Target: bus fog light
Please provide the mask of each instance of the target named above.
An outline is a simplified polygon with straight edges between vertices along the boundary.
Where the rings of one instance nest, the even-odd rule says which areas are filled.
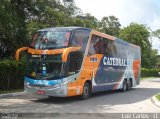
[[[58,94],[63,94],[65,92],[63,91],[65,90],[61,89],[55,92]]]

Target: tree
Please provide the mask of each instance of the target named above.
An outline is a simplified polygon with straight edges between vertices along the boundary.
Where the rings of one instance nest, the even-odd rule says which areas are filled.
[[[0,54],[1,52],[0,59],[1,59],[9,57],[13,57],[14,56],[13,52],[15,52],[15,49],[19,46],[23,46],[21,45],[25,43],[25,36],[26,32],[25,23],[25,19],[24,6],[23,1],[17,0],[5,0],[0,2],[0,37]]]
[[[160,39],[160,29],[156,29],[158,30],[152,32],[152,34],[156,37]]]
[[[158,55],[158,51],[156,49],[152,49],[151,52],[150,57],[148,58],[150,62],[149,68],[160,68],[160,56]]]
[[[119,33],[121,25],[119,21],[117,20],[119,19],[114,16],[110,16],[108,17],[103,17],[99,25],[101,26],[99,26],[101,30],[101,31],[107,34],[114,36],[119,36]]]
[[[120,33],[119,37],[131,43],[132,43],[141,47],[142,64],[142,67],[147,68],[148,68],[152,67],[150,63],[152,59],[151,58],[152,53],[151,44],[149,41],[150,33],[148,30],[148,28],[146,28],[146,26],[142,24],[132,23],[128,26],[123,28],[120,32]]]
[[[77,26],[88,27],[88,28],[97,29],[98,25],[98,21],[95,17],[88,13],[84,15],[77,15],[75,19],[76,22],[75,23],[78,21],[79,21],[77,25],[76,23],[75,25]],[[79,25],[79,23],[80,21],[81,23]]]
[[[156,63],[155,68],[160,69],[160,55],[157,55],[157,56],[156,60],[157,59]]]

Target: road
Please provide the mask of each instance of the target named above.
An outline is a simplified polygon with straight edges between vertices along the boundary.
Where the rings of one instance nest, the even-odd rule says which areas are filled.
[[[80,100],[76,97],[66,98],[60,98],[50,99],[46,97],[41,96],[41,97],[37,96],[25,95],[0,99],[0,112],[3,113],[35,113],[40,115],[41,114],[43,116],[48,114],[45,113],[50,113],[51,115],[57,117],[58,119],[61,113],[61,118],[64,118],[69,119],[67,118],[81,117],[84,115],[87,117],[94,119],[95,118],[104,117],[106,113],[160,113],[160,108],[155,105],[151,102],[151,97],[156,94],[160,92],[160,78],[148,78],[148,79],[141,81],[141,84],[130,91],[124,92],[115,91],[93,94],[91,98],[87,100]],[[72,113],[73,117],[69,117],[66,115],[72,115],[67,113]],[[117,116],[112,114],[112,116],[116,116],[118,119],[119,114],[117,114]],[[160,119],[160,115],[158,115],[159,117]]]

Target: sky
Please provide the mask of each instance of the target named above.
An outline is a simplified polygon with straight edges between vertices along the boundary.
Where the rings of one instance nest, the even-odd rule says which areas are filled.
[[[82,13],[91,13],[91,15],[95,16],[99,21],[102,17],[107,16],[113,15],[117,17],[122,26],[123,27],[124,27],[128,26],[131,22],[135,22],[141,24],[146,24],[148,28],[149,26],[153,32],[154,31],[157,29],[160,29],[160,0],[75,0],[76,5],[84,12]],[[160,40],[154,37],[152,43],[153,49],[158,49],[160,55]]]

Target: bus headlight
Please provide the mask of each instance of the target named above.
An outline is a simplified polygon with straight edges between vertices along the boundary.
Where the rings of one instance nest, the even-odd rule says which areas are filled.
[[[67,83],[71,81],[71,80],[67,78],[63,78],[61,84],[64,85],[69,84]]]

